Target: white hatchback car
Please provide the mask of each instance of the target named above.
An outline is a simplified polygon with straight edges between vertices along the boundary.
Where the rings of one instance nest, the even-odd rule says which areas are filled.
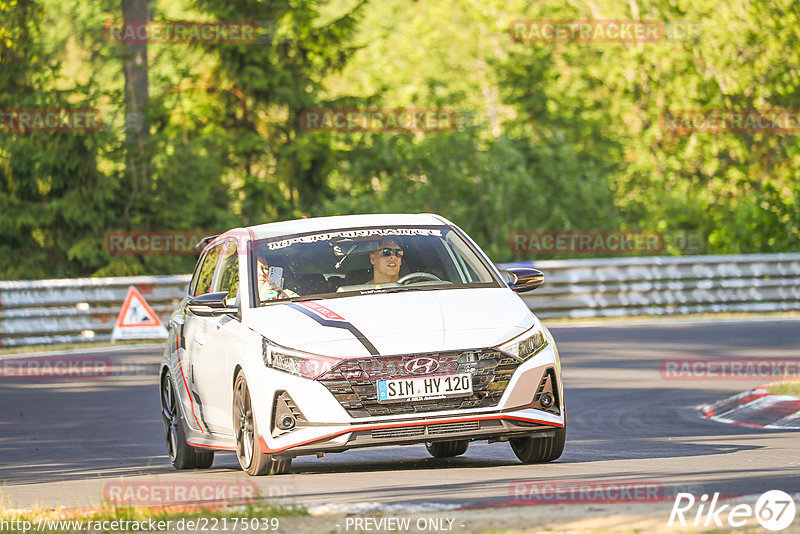
[[[295,456],[337,452],[359,447],[423,443],[434,457],[450,457],[465,453],[471,440],[509,441],[517,457],[524,463],[553,461],[561,455],[565,443],[566,417],[559,356],[553,338],[516,293],[541,286],[543,274],[535,269],[498,270],[462,229],[432,213],[311,218],[236,229],[206,240],[186,295],[172,318],[160,376],[162,410],[170,459],[177,469],[210,467],[215,450],[235,451],[242,468],[251,475],[284,473]]]

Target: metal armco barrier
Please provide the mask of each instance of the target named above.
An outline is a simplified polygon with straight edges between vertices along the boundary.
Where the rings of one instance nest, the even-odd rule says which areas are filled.
[[[108,341],[129,286],[135,285],[164,323],[185,293],[190,275],[171,275],[167,276],[146,276],[111,278],[93,278],[29,281],[0,281],[0,345],[8,346],[70,342]]]
[[[555,260],[501,264],[497,266],[530,266],[544,271],[544,285],[533,292],[522,294],[524,301],[541,318],[571,317],[576,318],[651,315],[673,315],[694,313],[761,312],[800,310],[800,253],[777,254],[615,258],[607,259]]]
[[[524,301],[541,318],[571,317],[576,318],[730,312],[760,312],[800,310],[800,253],[787,254],[665,257],[640,257],[601,259],[555,260],[501,264],[498,267],[529,266],[542,270],[546,276],[544,286],[530,293],[521,294]],[[136,286],[165,323],[184,293],[189,280],[189,275],[0,282],[0,345],[8,346],[83,341],[107,341],[129,285]]]

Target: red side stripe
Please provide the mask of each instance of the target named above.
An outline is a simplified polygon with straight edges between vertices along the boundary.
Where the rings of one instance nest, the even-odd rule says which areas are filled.
[[[198,419],[195,413],[193,401],[192,396],[190,391],[184,374],[179,355],[178,357],[178,362],[182,377],[187,393],[189,397],[192,414],[194,417],[201,432],[204,433],[203,428]],[[176,348],[179,354],[179,338],[176,332]]]
[[[204,433],[202,426],[199,421],[195,413],[193,401],[183,370],[179,362],[181,373],[186,390],[189,397],[192,414],[197,422],[198,426],[202,433]]]

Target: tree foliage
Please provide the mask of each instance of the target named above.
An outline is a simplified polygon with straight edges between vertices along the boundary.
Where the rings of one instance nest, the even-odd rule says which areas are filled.
[[[153,20],[262,21],[260,44],[153,44],[149,45],[148,182],[140,189],[125,174],[124,49],[105,38],[104,24],[122,17],[119,1],[0,0],[0,109],[97,108],[103,112],[103,128],[94,132],[0,132],[0,277],[18,278],[187,272],[193,256],[116,256],[103,251],[103,238],[108,231],[210,231],[308,215],[401,211],[441,213],[463,227],[497,261],[520,259],[507,246],[512,232],[520,230],[692,230],[702,234],[707,253],[800,251],[800,149],[797,132],[669,132],[660,121],[665,110],[800,109],[800,8],[796,0],[717,2],[677,0],[572,3],[519,0],[380,2],[353,0],[212,0],[150,1]],[[455,128],[442,132],[328,132],[303,130],[299,118],[303,110],[316,108],[425,108],[453,110],[458,118]],[[666,32],[657,42],[514,42],[508,25],[519,19],[632,19],[662,21]]]

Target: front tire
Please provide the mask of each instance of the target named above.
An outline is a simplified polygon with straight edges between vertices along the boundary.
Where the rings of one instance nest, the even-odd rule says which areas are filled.
[[[178,402],[169,371],[161,379],[161,406],[166,438],[168,456],[174,467],[179,470],[212,467],[214,456],[214,451],[198,451],[187,443],[178,405]]]
[[[521,462],[526,464],[537,463],[544,463],[554,461],[560,457],[564,449],[566,436],[566,428],[555,428],[555,436],[543,437],[535,437],[517,438],[509,440],[512,448],[515,454]]]
[[[429,453],[436,458],[446,458],[458,456],[464,454],[467,450],[469,445],[469,441],[446,441],[444,442],[426,442],[425,445]]]
[[[244,374],[240,369],[234,384],[233,405],[233,423],[236,442],[236,450],[237,458],[242,469],[250,475],[255,476],[281,474],[287,471],[291,464],[291,459],[276,459],[270,454],[261,453],[258,438],[259,434],[256,420],[253,414],[249,391]]]

